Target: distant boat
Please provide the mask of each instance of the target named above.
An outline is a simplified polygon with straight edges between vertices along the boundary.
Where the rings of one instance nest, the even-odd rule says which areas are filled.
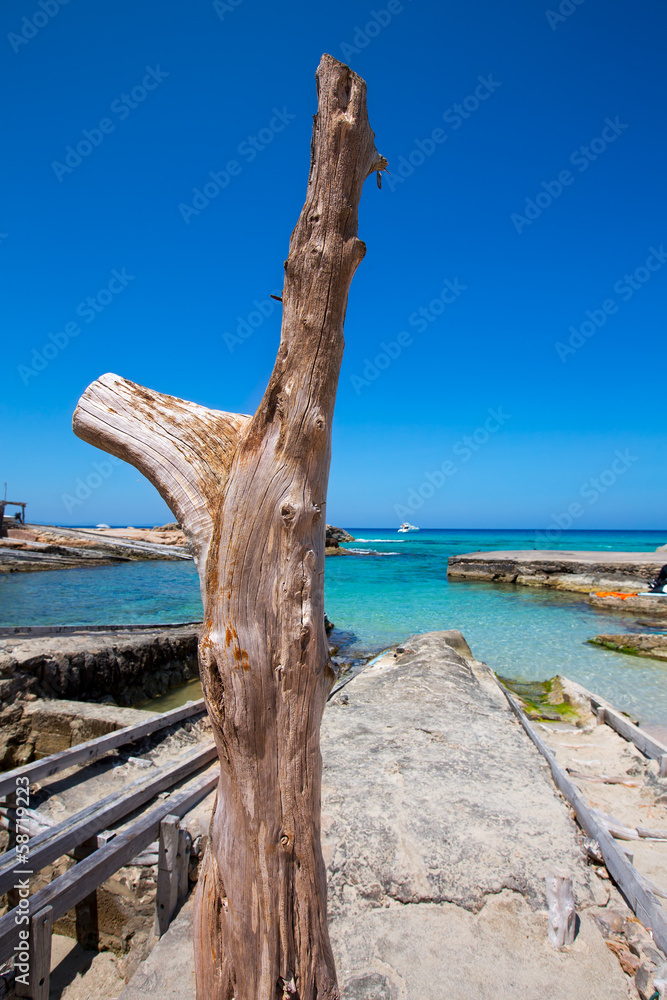
[[[419,527],[412,525],[405,521],[398,529],[398,533],[406,533],[412,531],[420,531]]]

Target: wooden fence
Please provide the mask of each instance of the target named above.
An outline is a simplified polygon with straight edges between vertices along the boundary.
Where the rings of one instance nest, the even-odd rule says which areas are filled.
[[[211,744],[186,753],[88,807],[28,839],[26,853],[15,846],[0,857],[0,894],[19,888],[19,902],[0,919],[0,964],[14,957],[14,995],[33,1000],[48,1000],[53,923],[71,910],[82,910],[99,886],[158,839],[155,930],[159,936],[166,930],[178,904],[187,893],[191,840],[182,818],[217,786],[219,771],[215,746]],[[10,802],[21,778],[21,787],[73,766],[91,761],[116,748],[135,741],[188,718],[204,714],[204,700],[200,700],[63,751],[0,776],[0,794]],[[66,853],[77,859],[77,864],[32,895],[28,895],[30,877]],[[165,799],[118,834],[107,829],[166,791]],[[175,787],[188,778],[186,785],[174,791]]]

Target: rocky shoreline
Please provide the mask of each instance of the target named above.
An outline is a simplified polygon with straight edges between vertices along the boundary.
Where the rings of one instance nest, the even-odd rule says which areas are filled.
[[[646,657],[667,662],[667,634],[639,633],[625,633],[623,634],[600,634],[590,639],[589,643],[631,655]]]
[[[26,712],[27,705],[37,699],[64,699],[82,702],[105,701],[125,707],[139,705],[166,693],[168,689],[198,676],[197,648],[200,622],[182,625],[68,627],[0,628],[0,769],[7,769],[29,761],[35,742],[29,738],[33,728]]]
[[[0,544],[0,571],[5,573],[101,566],[140,560],[192,560],[185,535],[176,522],[152,528],[110,528],[106,526],[97,528],[69,528],[52,525],[18,524],[12,520],[5,519]],[[325,555],[329,556],[347,554],[340,544],[354,541],[354,537],[342,528],[326,525]]]
[[[4,526],[6,537],[0,537],[0,571],[4,573],[91,567],[141,560],[192,560],[185,537],[176,524],[150,529],[70,528],[48,525],[26,524],[17,526],[5,519]]]
[[[610,611],[619,611],[635,615],[650,616],[659,620],[667,618],[667,595],[638,596],[630,595],[626,596],[610,593],[593,592],[588,597],[588,603],[593,607]]]
[[[347,554],[345,549],[341,547],[341,543],[353,542],[356,538],[344,529],[327,524],[326,527],[325,552],[325,556],[339,555],[343,555]]]
[[[474,580],[588,593],[594,590],[625,591],[644,590],[657,575],[665,561],[665,553],[535,550],[516,550],[467,553],[449,557],[447,573],[452,582]]]

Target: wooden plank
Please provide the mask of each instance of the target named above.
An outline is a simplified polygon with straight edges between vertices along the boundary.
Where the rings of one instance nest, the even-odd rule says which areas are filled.
[[[15,966],[15,997],[20,998],[28,998],[28,1000],[49,1000],[50,974],[53,918],[52,906],[46,906],[33,915],[30,921],[29,942],[28,946],[29,958],[27,970],[23,970],[26,963],[18,963],[19,967]]]
[[[205,713],[204,699],[199,699],[165,713],[153,715],[145,722],[132,725],[78,745],[32,763],[9,771],[0,776],[0,797],[15,790],[17,778],[27,776],[31,784],[41,778],[47,777],[76,764],[93,760],[112,749],[137,740],[192,716]]]
[[[190,774],[212,762],[216,757],[216,746],[212,745],[202,750],[195,750],[184,755],[173,762],[163,765],[155,771],[73,815],[57,826],[49,829],[30,840],[28,845],[31,870],[36,872],[65,854],[70,852],[89,838],[131,813],[160,792],[173,786]],[[0,896],[12,887],[16,878],[17,852],[13,848],[0,857]]]
[[[627,740],[631,742],[648,757],[658,760],[667,753],[667,747],[648,733],[615,710],[597,701],[596,696],[592,695],[591,702],[599,713],[603,708],[605,723]]]
[[[598,843],[608,871],[614,881],[641,922],[652,929],[654,940],[661,950],[667,954],[667,920],[658,902],[642,883],[639,874],[603,825],[597,821],[587,803],[556,758],[554,753],[541,738],[509,691],[500,683],[491,670],[491,675],[502,690],[513,712],[532,741],[548,762],[555,784],[572,806],[581,826],[588,835]]]
[[[160,825],[156,898],[155,932],[160,938],[168,928],[177,905],[178,899],[178,868],[177,863],[179,843],[179,828],[180,818],[175,815],[168,815],[162,821]]]
[[[125,831],[119,834],[108,844],[35,893],[31,898],[31,908],[36,911],[48,906],[53,907],[53,921],[57,920],[127,863],[156,837],[160,823],[165,816],[172,813],[181,817],[218,785],[219,769],[215,767],[201,777],[192,785],[172,795]],[[0,918],[0,962],[6,961],[12,954],[14,946],[17,942],[16,907]]]

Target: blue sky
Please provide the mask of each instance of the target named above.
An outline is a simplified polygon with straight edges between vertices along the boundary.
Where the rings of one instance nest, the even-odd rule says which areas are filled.
[[[334,523],[390,527],[405,517],[425,527],[543,527],[570,515],[579,528],[663,528],[667,482],[664,367],[667,222],[665,216],[664,42],[667,13],[656,1],[639,6],[626,0],[492,3],[443,4],[418,0],[277,5],[260,0],[169,2],[9,0],[2,7],[3,161],[0,251],[3,267],[2,475],[12,499],[29,501],[29,518],[54,523],[160,523],[172,517],[152,487],[132,468],[116,463],[74,437],[69,422],[78,397],[92,379],[109,370],[159,390],[218,408],[251,412],[260,400],[278,345],[280,312],[268,295],[280,289],[288,241],[305,196],[317,63],[324,50],[349,63],[368,83],[369,117],[392,172],[379,192],[371,177],[362,197],[359,232],[369,250],[353,281],[346,320],[346,350],[338,395],[328,513]]]

